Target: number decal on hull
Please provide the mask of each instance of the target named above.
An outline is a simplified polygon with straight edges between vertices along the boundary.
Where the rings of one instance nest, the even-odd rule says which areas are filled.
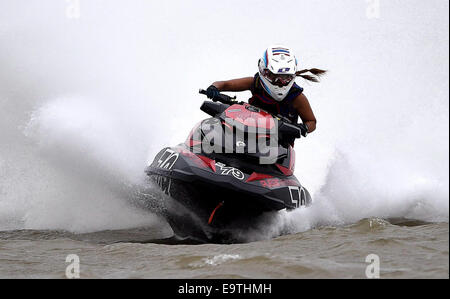
[[[291,199],[292,204],[294,204],[296,208],[298,208],[302,206],[306,206],[306,195],[305,191],[303,187],[294,186],[290,186],[288,187]]]
[[[161,188],[162,192],[163,192],[167,195],[171,196],[170,192],[171,188],[171,184],[172,180],[169,178],[168,178],[161,176],[157,176],[155,179],[155,183]]]
[[[231,175],[237,179],[240,180],[244,180],[245,176],[243,172],[233,167],[226,166],[225,164],[217,162],[216,165],[217,166],[220,168],[221,174],[222,175]]]
[[[167,149],[161,156],[157,162],[157,167],[164,169],[171,170],[174,165],[178,159],[179,157],[179,153],[174,151],[170,149]]]

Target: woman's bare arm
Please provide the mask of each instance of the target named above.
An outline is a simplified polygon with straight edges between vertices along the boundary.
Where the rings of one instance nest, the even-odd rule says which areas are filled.
[[[302,93],[294,99],[293,104],[294,107],[297,111],[304,124],[308,125],[308,133],[309,133],[313,132],[316,128],[317,121],[311,107],[309,102],[306,96]]]
[[[238,92],[243,91],[250,90],[253,83],[253,77],[246,77],[244,78],[236,79],[225,81],[218,81],[213,83],[212,85],[214,85],[220,91],[225,91]]]

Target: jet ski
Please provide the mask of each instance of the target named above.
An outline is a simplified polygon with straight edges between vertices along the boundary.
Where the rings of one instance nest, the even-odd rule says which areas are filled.
[[[224,94],[220,94],[212,100],[204,101],[200,109],[211,117],[195,125],[185,142],[175,146],[162,149],[145,171],[150,181],[154,185],[172,201],[171,208],[166,217],[175,234],[180,237],[192,237],[204,241],[221,243],[229,237],[229,231],[235,228],[243,229],[254,224],[257,218],[266,213],[279,211],[284,209],[292,210],[311,205],[312,201],[310,194],[294,175],[295,160],[294,141],[307,133],[303,124],[295,124],[280,115],[273,115],[259,108]],[[206,94],[205,90],[200,90],[200,94]]]

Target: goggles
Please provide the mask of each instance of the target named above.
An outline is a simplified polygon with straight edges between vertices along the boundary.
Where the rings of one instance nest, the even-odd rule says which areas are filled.
[[[295,74],[274,74],[267,69],[266,68],[263,72],[263,75],[268,81],[277,86],[282,87],[289,85],[294,78],[296,77]]]

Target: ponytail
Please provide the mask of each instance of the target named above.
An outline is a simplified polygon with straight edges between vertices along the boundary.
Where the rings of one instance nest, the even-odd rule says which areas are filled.
[[[319,78],[323,75],[327,73],[327,72],[328,71],[315,68],[311,68],[313,69],[307,69],[299,71],[296,72],[296,76],[299,76],[306,80],[314,82],[319,82]],[[304,73],[308,73],[308,72],[315,76],[307,75],[303,75]]]

